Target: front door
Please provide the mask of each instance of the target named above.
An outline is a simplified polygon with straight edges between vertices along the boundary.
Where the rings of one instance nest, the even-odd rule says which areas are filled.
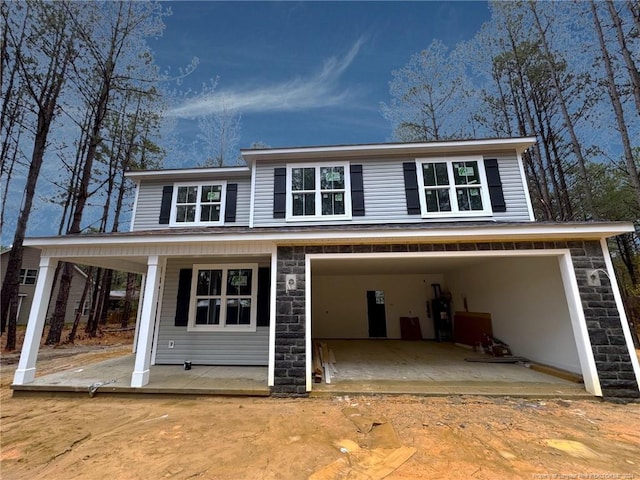
[[[369,337],[387,337],[386,328],[386,317],[385,310],[384,291],[367,291],[367,304],[369,333]]]

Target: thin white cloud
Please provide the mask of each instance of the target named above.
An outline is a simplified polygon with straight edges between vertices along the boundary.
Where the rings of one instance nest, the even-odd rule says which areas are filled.
[[[191,118],[203,115],[220,112],[226,110],[235,110],[241,112],[288,111],[299,110],[343,104],[353,93],[347,89],[339,89],[337,84],[340,77],[351,64],[357,55],[364,42],[364,38],[360,37],[343,58],[332,57],[325,61],[322,70],[315,75],[308,78],[302,78],[298,77],[290,81],[266,87],[249,90],[235,90],[218,91],[188,100],[169,110],[168,115],[179,118]]]

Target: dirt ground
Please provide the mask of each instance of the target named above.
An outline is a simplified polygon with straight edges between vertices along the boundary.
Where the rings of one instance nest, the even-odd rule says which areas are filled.
[[[72,397],[12,397],[9,388],[16,366],[16,355],[3,353],[0,369],[0,479],[25,479],[307,479],[315,473],[314,479],[381,479],[380,469],[373,468],[361,454],[374,447],[372,433],[361,433],[343,411],[347,406],[391,424],[401,444],[416,452],[385,478],[392,479],[445,479],[640,478],[640,403],[616,404],[594,400],[538,400],[473,396],[436,398],[405,396],[363,396],[301,399],[266,398],[188,397],[135,398],[83,395]],[[77,346],[44,350],[38,365],[38,373],[48,373],[98,361],[131,352],[126,334],[109,336],[103,340],[120,345]],[[328,473],[324,466],[340,461],[341,468]]]

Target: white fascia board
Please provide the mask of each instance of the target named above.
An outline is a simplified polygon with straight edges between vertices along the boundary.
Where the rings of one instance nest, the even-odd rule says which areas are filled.
[[[201,179],[204,177],[211,178],[224,177],[233,174],[239,174],[250,175],[250,169],[246,166],[240,166],[236,167],[219,167],[197,168],[177,169],[138,171],[129,171],[125,172],[125,176],[137,181],[141,180],[158,179],[165,177],[170,177],[172,181],[184,179]]]
[[[601,239],[635,231],[632,224],[623,222],[611,223],[583,224],[486,226],[476,227],[448,228],[443,227],[420,230],[382,230],[370,229],[350,231],[333,230],[321,231],[316,230],[292,232],[281,232],[276,228],[268,232],[263,231],[227,234],[221,233],[214,235],[209,233],[175,234],[170,233],[123,236],[109,235],[99,236],[51,237],[29,238],[24,240],[24,245],[39,248],[63,247],[79,245],[87,246],[150,245],[172,245],[225,242],[269,242],[291,244],[335,243],[349,241],[372,243],[382,243],[412,241],[459,242],[498,240],[505,241],[571,239]]]
[[[409,143],[371,144],[283,148],[266,149],[262,150],[250,149],[241,149],[241,154],[248,163],[258,160],[284,159],[291,157],[317,158],[338,156],[343,157],[384,154],[415,154],[433,152],[447,152],[466,151],[472,149],[501,150],[514,149],[518,152],[524,151],[536,142],[536,137],[519,137],[519,138],[467,140]]]

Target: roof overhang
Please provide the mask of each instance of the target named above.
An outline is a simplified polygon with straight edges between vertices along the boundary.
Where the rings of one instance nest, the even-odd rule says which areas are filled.
[[[287,229],[270,227],[238,229],[220,228],[215,230],[205,229],[198,231],[165,230],[157,233],[152,231],[103,234],[71,235],[66,236],[26,238],[23,245],[47,250],[62,246],[101,246],[162,245],[211,244],[219,242],[270,242],[289,245],[358,243],[362,244],[387,243],[450,242],[455,243],[492,241],[597,240],[635,231],[633,224],[625,222],[545,223],[527,223],[470,225],[458,224],[460,226],[419,224],[404,224],[378,227],[374,225],[357,228],[341,226],[316,228],[312,227]]]
[[[270,160],[303,159],[319,159],[364,157],[379,156],[423,155],[477,151],[495,152],[500,151],[517,151],[519,154],[537,142],[535,137],[518,137],[520,138],[484,139],[406,143],[395,143],[304,147],[257,149],[241,149],[242,157],[250,164],[255,161]]]
[[[251,172],[247,166],[239,166],[235,167],[223,167],[201,168],[174,169],[158,170],[134,170],[125,172],[125,176],[135,181],[159,179],[169,177],[173,181],[201,179],[205,176],[210,179],[226,178],[230,176],[250,176]]]
[[[149,256],[172,257],[208,257],[220,255],[229,261],[244,261],[248,258],[267,259],[278,246],[365,244],[465,243],[536,241],[554,242],[577,240],[598,240],[633,231],[633,224],[616,222],[582,223],[578,224],[538,223],[500,224],[487,222],[482,225],[442,224],[399,224],[351,226],[262,228],[235,227],[202,228],[196,231],[174,230],[77,235],[25,239],[24,244],[42,250],[42,256],[94,266],[145,274]]]

